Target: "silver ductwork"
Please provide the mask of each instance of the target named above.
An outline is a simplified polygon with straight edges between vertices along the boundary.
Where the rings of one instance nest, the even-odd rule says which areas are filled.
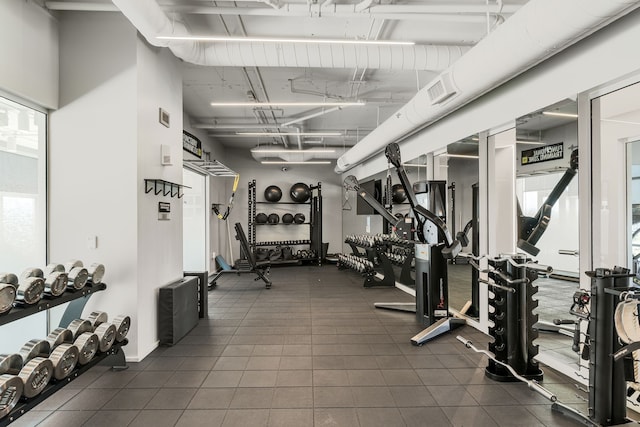
[[[413,99],[338,159],[335,170],[338,174],[345,172],[359,163],[380,152],[391,142],[398,142],[433,123],[459,108],[525,71],[626,13],[638,7],[639,1],[623,0],[565,0],[561,1],[547,0],[531,0],[509,19],[470,50],[459,60],[416,94]]]

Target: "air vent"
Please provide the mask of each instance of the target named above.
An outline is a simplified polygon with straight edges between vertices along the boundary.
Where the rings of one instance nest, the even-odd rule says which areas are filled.
[[[449,73],[444,73],[439,76],[427,87],[427,91],[432,105],[438,104],[443,102],[458,93],[456,89]]]

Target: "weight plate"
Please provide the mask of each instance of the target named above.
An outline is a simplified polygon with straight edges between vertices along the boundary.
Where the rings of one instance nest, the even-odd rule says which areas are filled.
[[[53,365],[53,377],[58,380],[61,380],[65,378],[72,372],[79,360],[79,348],[75,345],[66,343],[58,346],[51,354],[49,358]]]
[[[43,271],[45,276],[47,276],[54,272],[65,272],[65,268],[64,265],[56,263],[50,263],[45,267]]]
[[[99,342],[99,352],[107,352],[112,346],[115,340],[117,333],[117,329],[114,324],[106,323],[102,323],[95,329],[94,333],[98,336]]]
[[[70,272],[73,269],[79,267],[81,268],[84,267],[83,262],[79,260],[74,259],[68,261],[64,263],[64,267],[66,272]]]
[[[25,270],[24,270],[20,276],[19,281],[23,281],[25,279],[31,277],[38,277],[42,278],[44,277],[44,273],[42,269],[36,268],[29,268]]]
[[[16,297],[16,289],[13,285],[5,283],[0,283],[0,314],[7,312],[11,310]]]
[[[11,273],[0,273],[0,283],[4,283],[11,284],[15,286],[17,286],[19,281],[18,277],[15,274]]]
[[[55,297],[62,295],[65,291],[67,287],[68,281],[68,277],[66,273],[58,271],[54,271],[47,276],[44,283],[45,289],[45,294]]]
[[[108,320],[108,315],[106,312],[98,311],[94,311],[86,318],[93,326],[95,328],[101,324],[107,322]]]
[[[9,414],[18,402],[23,392],[23,385],[22,381],[18,376],[4,374],[0,376],[0,419]]]
[[[87,269],[89,274],[89,279],[95,284],[100,284],[105,274],[105,268],[103,264],[98,263],[94,263]]]
[[[123,315],[119,315],[114,319],[112,323],[116,326],[117,330],[116,339],[117,342],[122,342],[125,338],[129,331],[131,322],[130,317]]]
[[[63,328],[57,328],[48,335],[46,339],[49,342],[51,350],[53,350],[63,343],[73,343],[73,332],[67,329]]]
[[[37,339],[32,339],[23,345],[19,352],[23,360],[23,364],[27,364],[32,358],[38,357],[47,358],[49,355],[51,350],[49,342],[45,340]]]
[[[99,341],[98,337],[95,333],[89,332],[84,332],[75,340],[74,344],[78,347],[79,351],[79,355],[78,362],[81,365],[88,363],[95,355],[98,350],[99,346]]]
[[[93,332],[93,327],[90,321],[82,319],[75,319],[68,325],[67,329],[71,331],[73,335],[74,340],[78,338],[82,334],[86,332]]]
[[[86,284],[88,279],[88,272],[85,268],[81,267],[73,267],[68,274],[68,287],[75,290],[79,290],[83,288]]]
[[[41,299],[44,292],[44,280],[39,277],[28,277],[21,281],[18,286],[16,294],[16,302],[29,305],[35,304]]]
[[[0,374],[6,374],[17,375],[23,367],[23,359],[21,355],[16,353],[11,354],[6,354],[0,355]]]
[[[30,360],[23,368],[18,375],[22,381],[24,387],[23,390],[23,395],[28,398],[36,396],[45,388],[52,376],[53,372],[53,365],[51,360],[41,357],[37,357]]]

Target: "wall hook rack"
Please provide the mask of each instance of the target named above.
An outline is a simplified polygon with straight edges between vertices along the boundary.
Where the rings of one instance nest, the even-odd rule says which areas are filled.
[[[154,191],[155,195],[163,194],[163,196],[168,196],[182,198],[184,194],[182,190],[184,188],[192,188],[187,186],[167,181],[160,179],[145,179],[145,193],[150,193],[148,192]]]

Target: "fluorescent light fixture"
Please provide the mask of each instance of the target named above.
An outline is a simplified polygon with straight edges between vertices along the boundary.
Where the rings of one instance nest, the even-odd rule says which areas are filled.
[[[249,136],[320,136],[324,137],[333,136],[342,136],[341,132],[280,132],[236,132],[236,135]]]
[[[211,102],[210,105],[214,107],[274,107],[278,106],[287,107],[325,107],[348,106],[363,106],[367,104],[363,101],[349,102],[293,102],[284,101],[280,102]]]
[[[614,123],[627,124],[636,125],[640,125],[640,122],[628,121],[624,120],[606,119],[601,119],[601,121],[606,122]]]
[[[425,164],[420,164],[408,163],[404,163],[403,166],[416,167],[427,167],[427,165]]]
[[[261,164],[329,164],[332,162],[328,161],[261,161]]]
[[[449,157],[456,158],[464,158],[477,159],[480,157],[477,155],[468,155],[454,154],[442,153],[435,156]]]
[[[336,151],[333,149],[306,149],[308,150],[292,149],[289,150],[285,149],[251,149],[251,152],[256,153],[314,153],[333,153]]]
[[[338,44],[361,45],[415,45],[415,42],[411,41],[372,40],[327,39],[295,38],[248,37],[212,36],[191,35],[193,36],[157,36],[156,39],[161,40],[188,41],[217,42],[271,43],[286,43],[309,44]]]
[[[562,117],[569,118],[577,118],[578,116],[577,114],[569,113],[564,113],[547,111],[543,111],[542,114],[548,116]]]

